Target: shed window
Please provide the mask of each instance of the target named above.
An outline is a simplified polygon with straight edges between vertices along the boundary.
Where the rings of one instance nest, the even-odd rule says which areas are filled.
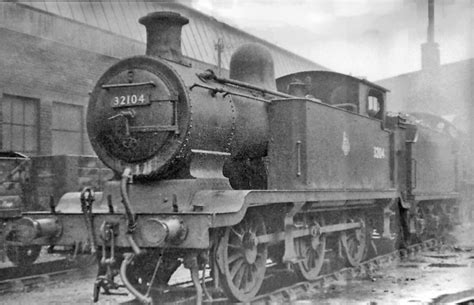
[[[24,97],[9,95],[3,95],[2,102],[2,145],[3,150],[9,150],[24,153],[30,155],[34,155],[38,153],[38,132],[39,112],[38,108],[39,100]]]

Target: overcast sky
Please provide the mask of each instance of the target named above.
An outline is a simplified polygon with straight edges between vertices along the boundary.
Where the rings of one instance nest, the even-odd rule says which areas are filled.
[[[372,81],[421,69],[420,44],[426,41],[427,19],[427,0],[248,0],[191,0],[191,6],[223,22],[227,23],[305,57],[331,69],[344,73],[366,77]],[[439,43],[442,64],[474,57],[474,0],[435,0],[435,41]]]

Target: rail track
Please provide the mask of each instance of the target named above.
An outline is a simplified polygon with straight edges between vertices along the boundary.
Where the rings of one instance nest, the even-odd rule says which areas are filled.
[[[381,268],[388,266],[396,261],[411,257],[424,250],[436,247],[440,245],[439,241],[435,239],[430,239],[420,243],[408,246],[406,249],[398,250],[374,257],[363,262],[358,267],[343,268],[333,272],[328,271],[331,267],[327,261],[326,265],[326,272],[323,268],[323,274],[314,281],[298,281],[296,276],[285,268],[274,266],[267,269],[268,275],[265,279],[261,292],[262,293],[246,304],[258,305],[279,304],[288,304],[297,300],[308,298],[333,282],[352,279],[365,276],[370,277],[372,273]],[[163,304],[167,305],[176,304],[184,305],[191,304],[196,304],[195,290],[190,282],[179,283],[165,288],[156,288],[152,293],[154,300],[161,300],[156,304]],[[220,290],[211,287],[210,277],[206,285],[209,296],[213,299],[205,298],[202,303],[215,305],[228,304],[232,302],[224,296]],[[133,304],[140,304],[136,300]]]
[[[363,262],[359,266],[350,268],[344,268],[331,273],[322,275],[316,280],[309,282],[299,282],[289,287],[285,287],[259,296],[250,302],[250,304],[260,305],[275,304],[287,304],[310,295],[318,292],[328,284],[335,281],[355,279],[355,278],[365,276],[369,277],[377,270],[391,264],[395,261],[413,256],[423,250],[434,247],[438,245],[438,241],[434,239],[430,239],[421,243],[407,247],[406,249],[393,251],[393,252],[375,257]]]
[[[455,294],[445,295],[444,295],[440,297],[435,300],[434,301],[435,304],[458,305],[469,305],[474,304],[474,289],[469,290],[461,292]]]
[[[337,271],[331,272],[335,266],[328,261],[334,262],[334,259],[327,259],[321,276],[312,282],[307,281],[301,282],[294,274],[284,267],[275,265],[268,268],[268,273],[259,295],[247,304],[263,305],[274,304],[287,304],[299,300],[308,299],[312,295],[322,291],[327,286],[338,281],[354,279],[360,277],[370,277],[376,271],[392,264],[396,261],[414,256],[421,251],[439,246],[441,242],[431,239],[421,243],[409,246],[405,249],[393,251],[367,260],[356,267],[346,268],[337,267]],[[0,269],[0,295],[6,293],[27,291],[68,279],[72,276],[80,274],[80,270],[84,269],[84,259],[75,261],[62,258],[58,260],[37,263],[27,268],[10,267]],[[196,304],[195,289],[190,281],[183,281],[165,288],[155,288],[152,294],[157,301],[159,295],[160,304]],[[206,287],[212,299],[204,299],[203,304],[217,305],[231,303],[220,290],[213,288],[209,277]],[[140,304],[137,300],[126,304]]]
[[[55,260],[40,262],[24,267],[6,267],[0,269],[0,294],[16,292],[28,291],[32,289],[46,284],[47,283],[54,283],[68,278],[84,269],[85,266],[90,265],[87,261],[88,260],[80,259],[73,261],[67,258],[61,258]]]

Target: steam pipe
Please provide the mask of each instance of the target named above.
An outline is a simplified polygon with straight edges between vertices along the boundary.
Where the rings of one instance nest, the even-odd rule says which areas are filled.
[[[141,303],[148,304],[152,304],[152,300],[151,298],[144,295],[137,290],[129,281],[126,274],[128,265],[132,262],[136,255],[131,253],[127,253],[125,254],[124,255],[124,259],[122,262],[120,269],[120,276],[123,283],[126,287]]]
[[[132,249],[136,255],[138,255],[142,253],[142,252],[134,240],[132,235],[129,232],[127,235],[127,239]]]
[[[130,201],[128,195],[127,185],[128,181],[131,176],[131,168],[126,168],[123,173],[120,186],[120,190],[122,198],[122,202],[124,206],[127,219],[127,239],[132,249],[137,256],[142,252],[134,240],[132,235],[136,228],[136,219],[135,215],[132,211]]]
[[[211,70],[206,70],[206,72],[198,75],[200,78],[205,79],[213,80],[220,83],[224,84],[228,84],[253,90],[283,98],[295,98],[295,96],[290,95],[286,94],[276,91],[256,86],[253,85],[248,83],[236,80],[216,76],[214,72]]]
[[[133,233],[136,227],[136,222],[134,213],[132,211],[130,206],[131,206],[128,194],[127,186],[129,178],[131,177],[131,169],[127,167],[123,172],[120,186],[120,190],[122,198],[122,202],[124,206],[126,214],[127,220],[127,225],[128,229],[127,233],[129,234]]]

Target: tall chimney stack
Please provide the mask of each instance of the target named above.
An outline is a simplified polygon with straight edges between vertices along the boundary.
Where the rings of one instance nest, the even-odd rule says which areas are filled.
[[[157,12],[151,13],[139,19],[139,22],[146,27],[147,35],[147,44],[146,55],[159,57],[178,62],[183,62],[183,58],[181,50],[181,34],[182,26],[189,23],[189,19],[186,18],[177,13],[163,11],[165,12]]]
[[[427,38],[427,42],[421,45],[422,59],[422,68],[423,70],[436,68],[440,66],[440,54],[439,50],[438,45],[434,40],[434,18],[435,20],[434,11],[434,0],[428,0],[428,21]]]

